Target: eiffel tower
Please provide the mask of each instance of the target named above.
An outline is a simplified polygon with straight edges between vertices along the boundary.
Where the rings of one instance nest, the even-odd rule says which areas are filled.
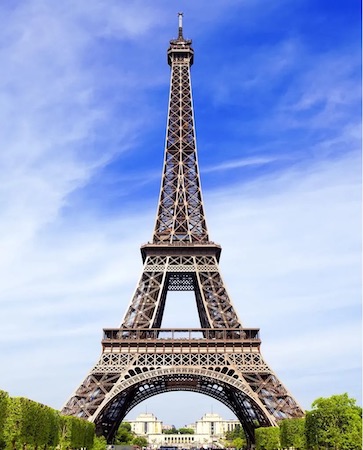
[[[111,444],[121,421],[137,404],[154,395],[174,391],[190,391],[207,395],[225,404],[240,421],[250,446],[254,441],[254,429],[263,426],[277,426],[280,419],[302,417],[305,413],[264,360],[260,351],[261,342],[258,328],[244,328],[230,299],[219,270],[221,247],[209,239],[203,204],[197,157],[190,72],[194,57],[191,40],[183,38],[182,13],[179,13],[178,37],[170,41],[167,57],[171,70],[171,79],[164,163],[157,215],[152,242],[141,246],[143,269],[140,279],[120,327],[103,330],[102,353],[99,360],[63,408],[61,413],[85,418],[95,423],[97,435],[104,435]],[[168,291],[194,291],[201,328],[160,328]]]

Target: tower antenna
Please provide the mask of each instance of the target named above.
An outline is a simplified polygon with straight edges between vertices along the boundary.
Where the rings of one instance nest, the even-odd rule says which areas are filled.
[[[178,14],[178,25],[179,23],[178,36],[179,38],[183,38],[183,29],[182,24],[183,18],[183,14],[184,13],[180,12]]]

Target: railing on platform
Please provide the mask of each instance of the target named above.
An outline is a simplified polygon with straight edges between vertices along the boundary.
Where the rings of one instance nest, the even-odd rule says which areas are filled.
[[[114,328],[110,329],[104,329],[104,336],[103,340],[165,340],[220,340],[224,341],[233,340],[252,340],[256,341],[260,340],[258,328],[240,329],[221,329],[199,328],[170,328],[166,329],[162,328]]]

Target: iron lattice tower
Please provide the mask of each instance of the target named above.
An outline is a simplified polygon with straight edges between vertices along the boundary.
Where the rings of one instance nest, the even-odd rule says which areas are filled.
[[[63,408],[62,413],[86,418],[96,424],[97,434],[103,434],[111,443],[121,421],[132,408],[149,397],[165,392],[186,390],[206,394],[224,403],[239,419],[250,443],[254,442],[254,428],[262,426],[276,426],[280,419],[304,416],[304,412],[263,359],[260,350],[259,328],[244,328],[231,302],[219,270],[221,247],[209,240],[203,204],[197,157],[190,73],[194,55],[190,40],[183,38],[182,14],[179,14],[179,30],[177,39],[171,40],[167,55],[171,71],[170,93],[164,163],[157,215],[152,242],[140,247],[144,265],[140,280],[119,328],[104,330],[100,359]],[[194,291],[201,328],[179,329],[160,329],[168,291]]]

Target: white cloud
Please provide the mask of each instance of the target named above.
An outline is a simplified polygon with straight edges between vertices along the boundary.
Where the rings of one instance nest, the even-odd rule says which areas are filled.
[[[277,156],[275,157],[266,157],[246,158],[242,158],[238,160],[228,160],[220,164],[208,167],[203,170],[203,173],[208,173],[225,170],[241,168],[251,166],[257,166],[270,164],[275,162],[281,160],[281,158]]]
[[[80,199],[76,206],[72,194],[88,188],[94,176],[119,154],[131,149],[137,156],[139,137],[159,113],[146,104],[147,88],[162,83],[149,46],[164,36],[162,5],[146,7],[138,2],[118,8],[118,2],[77,4],[62,2],[51,7],[43,2],[30,1],[4,13],[0,57],[5,70],[0,73],[0,84],[6,87],[0,98],[1,143],[0,228],[1,306],[2,320],[0,342],[3,368],[0,385],[12,395],[23,395],[59,408],[98,359],[102,328],[119,325],[141,272],[141,259],[137,248],[150,237],[153,225],[155,201],[121,202],[117,212],[104,209],[93,211]],[[320,126],[325,123],[336,129],[313,142],[309,150],[316,156],[303,161],[292,158],[285,170],[251,180],[243,179],[244,171],[252,167],[266,167],[275,162],[275,157],[265,155],[241,159],[232,157],[226,162],[211,162],[204,172],[221,173],[238,168],[243,182],[204,192],[210,236],[223,246],[221,270],[243,324],[248,327],[261,327],[264,357],[306,408],[321,392],[320,375],[330,368],[330,389],[360,397],[356,368],[360,346],[358,331],[360,320],[360,191],[359,158],[352,152],[361,136],[348,112],[352,97],[343,93],[346,88],[351,89],[349,61],[342,60],[347,68],[335,71],[335,64],[327,64],[334,80],[312,65],[309,72],[300,78],[277,106],[280,115],[261,122],[261,129]],[[208,397],[198,401],[197,417],[190,417],[190,407],[182,404],[186,393],[179,395],[180,413],[168,411],[168,397],[161,396],[149,401],[160,419],[182,425],[200,417],[212,402]],[[155,168],[140,166],[141,155],[133,161],[139,172],[131,176],[123,167],[123,158],[116,177],[127,200],[130,192],[130,177],[142,184],[151,181]],[[295,62],[296,41],[287,41],[269,61],[275,78]],[[326,101],[320,123],[314,122],[315,116],[305,122],[297,121],[295,114]],[[203,11],[204,28],[212,29],[219,10],[205,12],[198,2],[197,11]],[[143,48],[144,56],[136,58],[128,49],[132,42]],[[119,57],[108,68],[106,50],[114,52],[116,46]],[[340,159],[325,159],[333,147],[342,150]],[[254,85],[236,80],[244,91]],[[314,89],[305,90],[318,73]],[[349,334],[349,349],[340,338]],[[276,161],[288,161],[277,152]],[[129,61],[133,58],[141,61],[133,66]],[[336,111],[347,103],[346,111]],[[242,72],[234,65],[238,78]],[[102,47],[102,39],[110,40]]]
[[[320,163],[285,172],[283,176],[270,177],[207,196],[206,201],[207,209],[212,219],[210,226],[212,239],[223,244],[221,267],[233,301],[244,325],[248,327],[261,327],[263,350],[268,361],[270,351],[277,366],[298,367],[301,373],[318,373],[328,367],[336,374],[349,367],[359,369],[361,344],[360,335],[361,220],[360,211],[361,200],[359,162],[359,154],[349,154],[338,160]],[[333,388],[338,393],[355,389],[351,394],[360,398],[360,389],[356,379],[342,376]],[[305,386],[302,402],[306,408],[318,393],[313,385]],[[294,386],[294,380],[285,380],[289,386]],[[349,375],[356,378],[356,372]]]
[[[230,295],[244,325],[248,327],[261,327],[263,356],[295,396],[295,384],[300,389],[301,376],[313,376],[328,367],[335,373],[357,366],[360,342],[357,332],[359,325],[359,178],[356,173],[356,161],[349,157],[338,162],[325,162],[301,171],[297,169],[280,177],[260,179],[249,185],[243,184],[226,191],[206,192],[206,201],[211,237],[223,245],[221,271],[227,283]],[[30,249],[26,259],[17,258],[9,269],[8,289],[4,312],[5,336],[13,336],[13,345],[19,346],[24,338],[27,342],[24,350],[10,351],[3,347],[3,362],[17,371],[28,360],[26,378],[35,380],[35,384],[27,385],[27,396],[60,406],[80,379],[87,374],[99,356],[99,344],[102,327],[119,325],[142,269],[137,248],[150,233],[153,222],[153,210],[125,220],[116,217],[99,220],[87,220],[74,230],[70,223],[52,235],[52,226],[47,229],[48,236]],[[15,377],[3,375],[2,385],[13,395],[22,392],[20,376]],[[163,396],[147,403],[154,406],[156,415],[184,421],[169,413]],[[321,395],[314,384],[309,384],[301,395],[300,402],[308,409],[312,400]],[[53,382],[60,387],[58,391],[38,386],[36,382],[49,376],[49,367],[54,367]],[[355,381],[346,376],[335,383],[336,392],[348,391]],[[351,362],[335,364],[337,353]],[[349,353],[341,338],[349,335]],[[322,314],[327,318],[326,322],[311,319]],[[208,408],[211,400],[203,399],[201,407]],[[175,310],[166,319],[171,327]],[[186,322],[191,310],[183,308]],[[75,355],[83,355],[78,361]],[[356,312],[349,316],[350,309]]]

